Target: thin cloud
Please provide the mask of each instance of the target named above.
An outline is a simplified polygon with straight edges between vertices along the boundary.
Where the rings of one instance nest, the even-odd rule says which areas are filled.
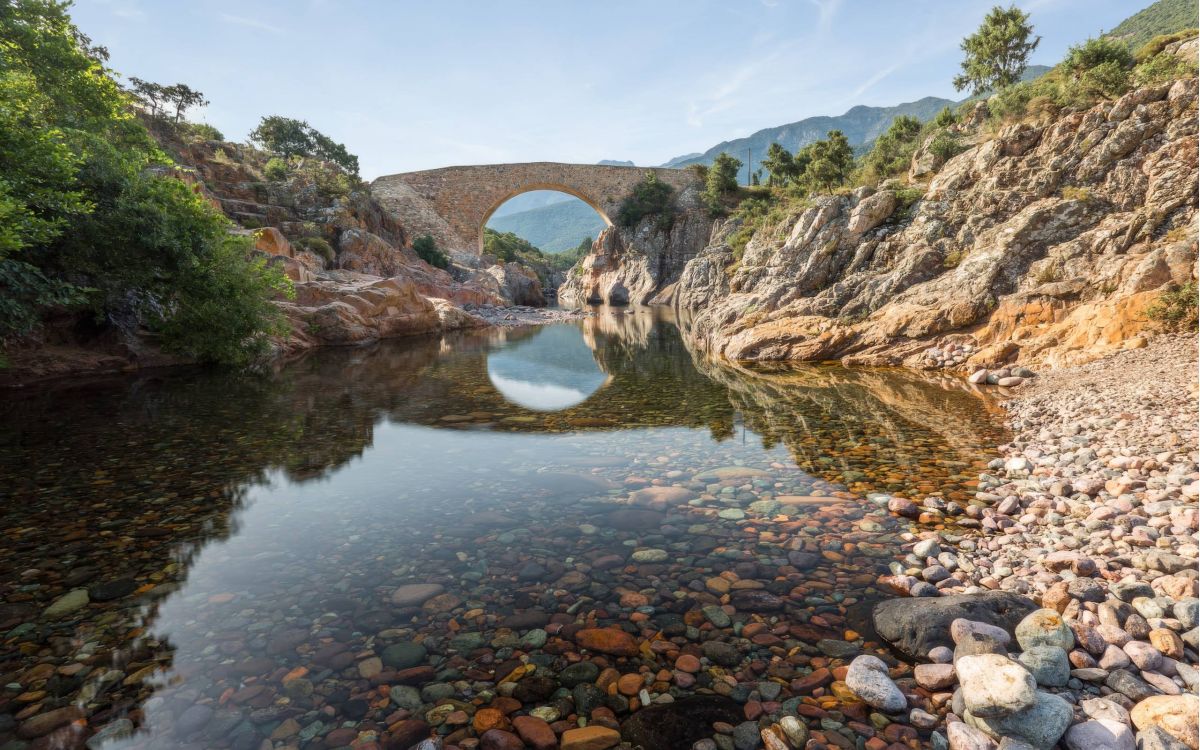
[[[228,14],[220,14],[220,20],[225,23],[260,30],[279,35],[286,33],[284,29],[261,20]]]

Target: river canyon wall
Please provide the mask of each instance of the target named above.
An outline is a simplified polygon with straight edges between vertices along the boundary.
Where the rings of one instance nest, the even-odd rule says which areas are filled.
[[[819,196],[781,220],[757,229],[738,258],[728,240],[739,227],[732,220],[716,224],[712,242],[682,269],[673,295],[687,339],[705,353],[735,360],[843,360],[847,362],[966,369],[1019,363],[1057,366],[1087,361],[1119,349],[1142,346],[1153,327],[1147,311],[1165,291],[1196,279],[1197,233],[1197,81],[1192,79],[1134,90],[1117,100],[1050,119],[989,128],[983,103],[960,129],[969,148],[940,165],[921,149],[914,155],[909,186],[897,180],[843,194]],[[946,360],[929,351],[962,344],[965,355]],[[590,261],[603,259],[603,246]]]

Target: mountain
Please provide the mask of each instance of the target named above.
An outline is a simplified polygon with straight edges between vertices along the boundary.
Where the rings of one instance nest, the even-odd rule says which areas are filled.
[[[625,160],[613,160],[605,159],[597,162],[598,165],[621,166],[636,166],[633,161]]]
[[[605,222],[592,208],[582,201],[558,192],[565,200],[519,212],[500,216],[498,212],[492,216],[487,226],[499,232],[512,232],[548,253],[557,253],[576,247],[585,238],[594,239],[605,226]]]
[[[815,116],[791,123],[760,130],[749,136],[720,143],[704,152],[675,157],[661,166],[668,167],[683,167],[695,163],[710,164],[719,153],[726,152],[745,163],[749,149],[753,169],[757,169],[770,144],[779,143],[792,152],[808,144],[824,138],[828,131],[837,129],[842,131],[856,151],[861,151],[887,129],[895,118],[902,115],[913,116],[922,121],[929,120],[946,106],[954,107],[966,100],[952,100],[930,96],[916,101],[885,107],[860,105],[853,107],[840,116]],[[1029,65],[1022,77],[1023,81],[1039,77],[1051,68],[1043,65]],[[1165,3],[1178,0],[1160,0]]]
[[[1197,6],[1195,0],[1159,0],[1125,20],[1105,35],[1124,42],[1135,51],[1155,36],[1172,33],[1197,27]]]
[[[923,121],[931,119],[944,107],[955,105],[953,101],[933,96],[889,107],[856,106],[839,116],[817,116],[779,126],[762,129],[749,136],[720,143],[702,153],[673,158],[662,166],[681,167],[697,163],[710,164],[719,153],[726,152],[746,163],[747,151],[751,151],[752,169],[756,169],[771,143],[779,143],[792,152],[825,136],[828,131],[838,129],[845,133],[852,146],[859,146],[872,141],[886,130],[892,120],[901,115],[914,116]]]
[[[500,206],[492,215],[492,219],[494,219],[573,200],[572,196],[557,191],[547,190],[535,190],[515,196]]]

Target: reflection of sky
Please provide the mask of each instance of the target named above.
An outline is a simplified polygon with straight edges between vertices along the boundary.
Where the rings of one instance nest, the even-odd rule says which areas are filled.
[[[548,326],[540,329],[532,337],[488,354],[488,376],[493,385],[508,401],[524,408],[542,411],[556,411],[580,404],[606,384],[608,377],[598,366],[591,350],[584,341],[581,330],[574,326]]]

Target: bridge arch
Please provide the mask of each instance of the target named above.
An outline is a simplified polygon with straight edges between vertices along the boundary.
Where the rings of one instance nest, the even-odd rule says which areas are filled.
[[[614,222],[610,216],[606,214],[605,208],[586,193],[574,187],[561,184],[549,183],[534,183],[515,189],[501,197],[485,211],[477,236],[478,253],[482,254],[484,247],[484,229],[494,213],[509,200],[525,193],[541,190],[553,191],[569,195],[579,199],[595,211],[604,222],[606,226],[612,226]]]
[[[698,181],[692,172],[678,169],[534,162],[536,163],[458,166],[378,177],[371,185],[372,191],[384,207],[402,214],[411,211],[411,198],[414,194],[431,207],[444,223],[436,239],[445,247],[477,253],[482,252],[483,230],[488,220],[498,207],[516,195],[539,189],[559,191],[581,199],[595,210],[608,225],[612,224],[622,201],[650,171],[680,192]]]

